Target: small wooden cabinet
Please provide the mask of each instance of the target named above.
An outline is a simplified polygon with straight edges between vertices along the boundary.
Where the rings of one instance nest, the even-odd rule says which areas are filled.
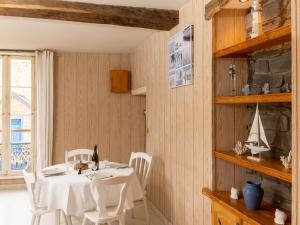
[[[208,197],[212,200],[212,225],[274,225],[274,218],[275,208],[271,205],[263,201],[260,211],[252,211],[247,209],[244,203],[244,199],[241,198],[237,200],[230,199],[230,192],[222,191],[212,191],[205,187],[202,191],[203,194]],[[290,220],[290,215],[288,215],[288,219],[285,225],[291,225]]]
[[[121,70],[114,70],[110,71],[110,82],[111,92],[114,93],[128,93],[130,89],[130,75],[129,71]]]
[[[222,206],[216,203],[213,203],[212,210],[212,224],[215,225],[242,225],[242,219],[237,216]]]

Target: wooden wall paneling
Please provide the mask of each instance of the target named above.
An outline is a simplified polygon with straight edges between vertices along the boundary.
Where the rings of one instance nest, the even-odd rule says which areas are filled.
[[[245,16],[247,15],[248,11],[247,9],[238,9],[234,11],[234,38],[235,44],[238,43],[242,42],[246,40],[246,36],[245,21]]]
[[[109,70],[118,68],[130,70],[130,60],[128,54],[111,55],[103,54],[69,53],[58,53],[55,57],[55,69],[54,80],[55,78],[54,99],[55,104],[54,111],[54,139],[53,162],[60,163],[64,161],[64,151],[77,148],[92,148],[94,144],[98,144],[101,159],[113,160],[124,162],[128,162],[131,151],[144,151],[145,129],[145,122],[143,112],[145,105],[145,100],[141,97],[125,94],[118,95],[110,93],[109,88]]]
[[[65,73],[64,78],[65,79],[64,86],[64,100],[65,104],[64,111],[64,140],[65,138],[64,146],[64,150],[71,150],[75,148],[77,142],[76,137],[76,128],[77,130],[76,121],[76,67],[73,66],[78,64],[76,60],[77,56],[76,54],[65,53],[64,55],[65,59],[64,70]]]
[[[57,151],[53,151],[53,163],[56,164],[60,162],[56,159],[64,158],[64,104],[64,76],[59,76],[59,74],[63,74],[64,72],[64,58],[63,54],[55,54],[54,57],[54,64],[57,65],[53,68],[55,69],[54,74],[54,97],[55,95],[54,104],[54,110],[53,114],[54,124],[53,131],[55,135],[53,137],[53,148]]]
[[[210,219],[210,201],[204,199],[200,191],[205,183],[211,188],[212,182],[210,175],[212,167],[211,142],[211,106],[204,107],[204,100],[208,104],[212,103],[211,94],[212,90],[210,85],[212,80],[211,71],[211,54],[204,51],[211,51],[211,39],[203,40],[203,36],[211,31],[211,21],[204,22],[204,8],[205,2],[201,0],[193,0],[180,10],[180,24],[170,32],[160,32],[153,35],[139,46],[132,54],[133,77],[142,75],[142,71],[146,71],[147,98],[146,102],[147,112],[147,126],[150,132],[147,136],[147,144],[146,151],[154,155],[155,163],[150,179],[148,190],[148,197],[170,221],[173,225],[200,224],[206,224]],[[195,58],[194,81],[193,85],[174,89],[169,89],[167,39],[188,24],[195,24]],[[206,96],[206,91],[211,93]],[[205,137],[209,140],[204,141]],[[207,151],[205,147],[209,146]]]
[[[228,9],[224,9],[218,13],[215,17],[214,20],[214,24],[217,32],[215,37],[217,37],[214,41],[214,45],[215,47],[214,52],[241,42],[245,40],[246,36],[246,33],[244,23],[244,15],[245,17],[247,11],[245,10]]]
[[[147,71],[145,67],[138,63],[133,63],[139,60],[139,56],[147,54],[147,46],[145,45],[140,45],[142,46],[138,46],[138,47],[135,51],[136,53],[131,55],[132,59],[131,61],[132,73],[132,80],[131,78],[132,90],[133,90],[146,86],[146,81]]]
[[[139,57],[144,60],[141,63],[145,64],[149,78],[148,80],[147,87],[149,87],[149,93],[147,96],[147,121],[147,125],[150,131],[148,135],[147,136],[147,144],[146,151],[150,154],[154,156],[154,165],[152,171],[152,176],[150,177],[149,194],[150,200],[151,198],[153,202],[157,207],[156,203],[154,195],[155,195],[156,175],[156,165],[158,164],[157,160],[157,156],[155,154],[155,145],[154,147],[155,139],[155,129],[154,122],[153,122],[155,118],[155,91],[156,93],[155,86],[155,81],[156,79],[153,65],[155,65],[154,62],[154,51],[160,49],[153,48],[156,46],[152,43],[154,42],[154,37],[153,35],[149,41],[150,41],[149,47],[147,44],[147,50],[145,56],[145,60],[141,54]],[[148,59],[149,64],[145,62],[146,59],[147,61]],[[136,62],[139,63],[139,62],[139,61]]]
[[[234,124],[235,120],[234,116],[235,110],[234,106],[217,105],[215,110],[216,110],[215,116],[216,116],[215,120],[216,138],[215,136],[216,149],[221,150],[227,151],[231,150],[235,143],[234,130]],[[231,87],[231,81],[228,74],[228,69],[230,64],[234,63],[234,59],[217,59],[215,63],[215,90],[216,96],[227,96],[232,94]],[[228,174],[234,174],[235,166],[225,162],[217,159],[216,162],[215,175],[216,177],[215,181],[217,190],[228,190],[234,183],[234,176],[228,176]],[[226,117],[226,120],[222,119]]]
[[[109,88],[107,84],[109,81],[109,74],[110,64],[109,55],[97,55],[98,63],[97,67],[99,72],[99,86],[98,93],[99,91],[98,100],[98,104],[99,120],[98,127],[99,150],[102,154],[100,152],[100,158],[107,160],[111,159],[110,158],[110,117],[112,109],[110,108],[111,104],[110,93]]]
[[[195,225],[200,224],[206,224],[210,219],[205,218],[204,213],[205,210],[204,207],[210,207],[210,204],[204,206],[204,199],[202,195],[199,195],[199,191],[204,185],[204,179],[203,179],[206,175],[204,169],[207,166],[204,160],[203,153],[205,151],[211,152],[211,149],[204,149],[204,142],[203,138],[206,131],[202,128],[204,128],[204,108],[203,95],[204,91],[203,89],[205,85],[202,79],[204,75],[202,71],[204,64],[205,57],[210,58],[210,57],[203,54],[204,50],[204,41],[201,40],[204,35],[204,24],[203,20],[204,16],[204,8],[205,4],[204,1],[193,1],[193,8],[196,12],[194,14],[194,62],[193,101],[194,119],[193,117],[194,129],[194,145],[191,150],[194,156],[193,162],[194,168],[194,173],[193,177],[194,183],[194,191],[193,189],[194,201],[192,202],[193,210],[193,221]]]
[[[167,77],[165,76],[159,78],[160,74],[165,74],[165,69],[164,65],[166,65],[166,61],[168,58],[166,54],[167,47],[166,49],[167,42],[165,41],[160,41],[158,40],[160,44],[159,43],[159,48],[160,48],[162,52],[161,57],[159,60],[161,64],[159,69],[162,71],[157,71],[158,77],[161,81],[159,84],[159,95],[160,99],[159,103],[160,112],[162,112],[162,114],[159,118],[159,132],[160,130],[159,137],[159,150],[161,161],[160,166],[161,164],[160,171],[160,181],[159,190],[161,190],[159,198],[160,202],[160,206],[163,210],[163,214],[166,214],[166,208],[165,203],[166,203],[165,199],[167,195],[166,182],[165,183],[166,176],[166,172],[165,174],[166,168],[166,153],[167,151],[165,147],[165,143],[166,141],[164,135],[166,131],[165,128],[165,117],[166,113],[165,108],[166,98],[165,89],[167,81]],[[161,38],[165,37],[164,33],[161,33]]]
[[[235,24],[232,15],[235,11],[232,9],[227,9],[219,12],[214,18],[214,24],[216,27],[216,31],[217,31],[214,37],[215,47],[214,51],[216,51],[230,46],[236,43],[234,41],[232,38],[232,33],[234,33],[234,26]],[[220,36],[220,39],[215,38]]]
[[[82,104],[87,102],[88,101],[87,96],[88,88],[87,84],[87,80],[88,76],[86,76],[82,75],[87,73],[88,54],[81,53],[77,55],[76,60],[76,64],[81,64],[81,65],[76,71],[75,79],[76,81],[75,85],[76,91],[75,100],[76,110],[75,108],[76,127],[75,132],[76,130],[76,146],[79,146],[79,148],[83,148],[87,147],[93,148],[93,146],[88,146],[88,137],[89,132],[85,132],[88,130],[87,105],[88,104]]]
[[[234,115],[234,127],[235,145],[240,140],[243,144],[245,140],[246,142],[247,134],[246,127],[247,127],[245,115],[246,117],[246,114],[247,106],[242,104],[243,105],[234,105],[235,110]],[[242,95],[242,87],[247,83],[248,73],[248,64],[247,59],[235,59],[235,63],[237,70],[237,95]],[[246,169],[240,168],[242,167],[235,166],[235,176],[234,174],[235,179],[234,184],[236,188],[242,189],[245,183],[246,179]]]
[[[92,55],[88,55],[87,65],[87,114],[89,118],[93,118],[92,120],[90,119],[87,120],[88,139],[88,143],[91,143],[98,144],[100,158],[104,157],[102,156],[103,151],[103,147],[102,145],[100,146],[98,142],[99,133],[98,124],[99,126],[100,113],[99,113],[101,105],[98,104],[99,100],[99,97],[103,95],[100,94],[100,79],[99,60],[98,56],[95,54],[90,54]]]
[[[300,147],[300,141],[299,143],[300,136],[299,127],[300,115],[299,111],[300,109],[299,105],[300,89],[299,90],[300,84],[299,74],[300,72],[300,26],[300,5],[299,1],[292,1],[292,82],[293,86],[292,103],[292,139],[293,169],[292,173],[293,177],[292,194],[292,224],[295,225],[300,224],[300,217],[299,213],[300,207],[300,165],[299,161],[300,157],[299,151]]]
[[[120,105],[121,109],[120,111],[122,116],[120,117],[121,119],[120,123],[121,129],[121,142],[120,140],[121,146],[121,162],[127,163],[129,162],[130,154],[131,151],[134,151],[134,149],[131,149],[130,140],[131,133],[130,130],[132,129],[130,121],[131,113],[134,109],[135,108],[139,108],[139,98],[130,98],[130,93],[126,93],[128,94],[120,94]],[[121,66],[122,70],[126,70],[130,71],[130,59],[128,54],[122,54],[121,57]]]
[[[245,124],[244,120],[245,112],[245,106],[229,106],[218,105],[216,108],[216,121],[215,125],[216,133],[216,149],[231,151],[238,140],[244,138],[245,132]],[[247,61],[244,59],[215,59],[215,92],[216,96],[229,96],[233,94],[241,95],[241,88],[246,84],[248,70],[247,65]],[[217,14],[214,20],[214,26],[215,37],[214,44],[217,50],[233,45],[245,40],[246,36],[244,25],[244,17],[246,14],[246,10],[233,10],[223,10]],[[216,186],[218,190],[228,190],[233,185],[241,189],[245,179],[244,170],[239,167],[231,165],[220,160],[216,160]],[[232,86],[231,81],[228,75],[228,69],[230,64],[235,64],[237,69],[236,93],[232,93]],[[225,179],[223,173],[234,174],[230,179]],[[228,128],[232,130],[232,132],[228,132]],[[228,38],[224,38],[225,35]],[[226,120],[222,119],[226,117]]]
[[[165,97],[164,106],[165,115],[164,116],[164,140],[165,140],[164,144],[165,154],[164,159],[169,159],[165,161],[165,170],[164,172],[165,176],[164,185],[169,189],[164,188],[165,190],[165,195],[164,202],[165,212],[166,218],[172,218],[172,194],[174,191],[172,183],[172,163],[174,159],[173,156],[174,156],[171,142],[171,136],[172,138],[171,130],[171,126],[172,118],[173,111],[171,111],[171,91],[169,87],[169,81],[168,76],[164,76],[163,88]],[[167,66],[168,64],[168,48],[167,41],[164,42],[164,59]],[[162,33],[164,41],[168,39],[168,32]],[[164,69],[163,74],[168,74],[168,67],[163,67]]]
[[[116,141],[117,140],[121,140],[121,96],[118,94],[111,93],[110,96],[111,105],[112,109],[110,116],[110,120],[109,120],[111,124],[110,131],[110,137],[114,137],[115,138],[110,138],[110,159],[117,162],[122,160],[121,159],[121,143]],[[110,58],[110,69],[116,69],[122,67],[121,59],[121,55],[111,55]]]
[[[212,91],[213,84],[212,67],[213,69],[212,54],[213,49],[212,42],[212,23],[202,19],[203,25],[203,34],[205,34],[205,38],[202,39],[203,43],[202,43],[205,54],[205,57],[203,57],[203,92],[203,105],[205,106],[205,110],[203,110],[203,121],[204,133],[203,138],[204,142],[202,162],[203,162],[203,187],[213,188],[213,159],[212,155],[213,143],[213,114],[213,89]],[[207,223],[211,218],[211,201],[205,197],[202,208],[203,210],[203,224]],[[208,4],[209,0],[205,0],[207,1],[202,2],[203,6],[196,8],[197,12],[203,10],[203,15],[204,13],[204,4]]]
[[[194,106],[193,101],[194,90],[193,86],[187,86],[183,88],[184,92],[184,127],[183,131],[184,133],[183,137],[184,143],[183,159],[183,164],[182,166],[184,174],[182,178],[181,178],[184,185],[184,203],[185,201],[184,208],[184,224],[189,225],[193,225],[194,221],[193,215],[194,211],[193,204],[188,204],[193,201],[193,191],[194,187],[193,183],[194,163],[193,159],[194,155],[193,156],[194,136],[194,128],[193,124],[194,114],[193,110]],[[193,24],[193,13],[189,13],[193,11],[193,2],[191,1],[185,5],[183,9],[181,9],[180,14],[182,23],[181,27],[184,27],[188,25]]]
[[[153,141],[153,153],[156,157],[156,162],[155,171],[154,171],[156,175],[154,181],[154,197],[156,205],[160,208],[160,194],[161,190],[159,189],[160,185],[160,179],[161,173],[160,169],[162,161],[161,160],[160,151],[162,151],[161,146],[159,146],[159,136],[160,132],[159,123],[159,118],[161,117],[159,105],[161,100],[161,96],[159,94],[159,89],[160,87],[158,82],[158,78],[161,71],[161,69],[160,71],[161,65],[159,60],[162,53],[160,48],[159,47],[158,42],[159,44],[159,36],[154,36],[153,42],[156,46],[156,50],[160,50],[158,55],[152,55],[152,59],[155,66],[153,68],[152,73],[154,74],[153,78],[156,80],[153,83],[153,105],[154,107],[152,117],[153,115],[153,122],[152,120],[153,126],[152,131],[154,143]]]

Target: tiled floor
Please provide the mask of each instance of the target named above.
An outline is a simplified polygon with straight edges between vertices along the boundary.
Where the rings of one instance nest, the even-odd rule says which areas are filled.
[[[29,208],[29,202],[26,191],[22,190],[12,190],[8,191],[0,191],[0,225],[30,225],[30,221],[31,215]],[[143,220],[144,216],[143,210],[137,209],[135,212],[135,219],[131,219],[127,218],[127,225],[145,225]],[[158,216],[150,207],[150,225],[166,225],[163,220],[163,219]],[[41,221],[41,225],[54,225],[54,214],[49,214],[42,217]],[[81,220],[72,218],[73,225],[81,225]]]

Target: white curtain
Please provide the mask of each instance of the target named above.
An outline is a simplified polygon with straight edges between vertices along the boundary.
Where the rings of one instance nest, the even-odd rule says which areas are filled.
[[[53,52],[49,51],[36,51],[36,80],[37,112],[36,135],[36,146],[37,154],[36,163],[37,171],[52,164],[53,125]]]

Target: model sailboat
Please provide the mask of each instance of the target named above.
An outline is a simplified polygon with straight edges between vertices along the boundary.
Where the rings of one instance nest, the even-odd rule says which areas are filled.
[[[246,147],[251,150],[251,152],[252,156],[248,156],[247,158],[251,160],[257,161],[261,161],[261,153],[263,152],[270,151],[271,149],[269,145],[266,137],[264,128],[262,123],[261,118],[259,113],[258,104],[257,105],[256,112],[252,126],[250,132],[248,139],[246,142]],[[258,154],[260,156],[256,157],[255,156],[253,156]]]

